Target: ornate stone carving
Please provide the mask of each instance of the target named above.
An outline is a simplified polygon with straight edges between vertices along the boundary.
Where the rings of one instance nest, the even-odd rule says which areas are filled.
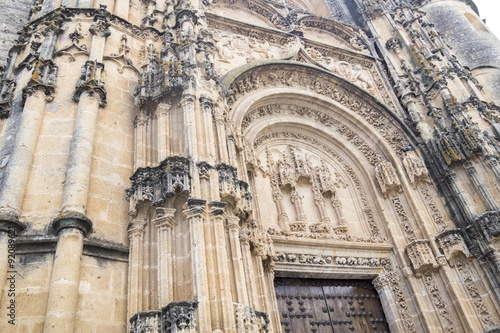
[[[382,274],[378,276],[371,282],[377,291],[379,291],[385,287],[390,285],[390,282],[388,276],[384,274]]]
[[[89,60],[82,67],[79,78],[77,82],[75,92],[73,96],[73,100],[77,102],[79,101],[82,93],[86,92],[91,95],[95,93],[99,95],[100,99],[100,106],[104,108],[107,104],[106,97],[106,91],[103,72],[104,68],[104,64]]]
[[[13,95],[16,85],[15,81],[11,79],[5,79],[5,73],[0,74],[0,119],[7,118],[10,112],[10,106],[12,101]]]
[[[253,207],[252,200],[252,196],[249,190],[249,185],[245,182],[238,179],[238,173],[236,168],[232,166],[223,163],[216,166],[219,174],[219,187],[222,198],[229,197],[234,199],[237,203],[237,207],[245,214],[249,214]]]
[[[40,89],[44,91],[48,101],[51,101],[53,98],[53,94],[55,90],[55,83],[57,75],[58,68],[55,64],[51,59],[44,59],[40,58],[34,63],[32,75],[23,91],[23,97],[26,98],[27,96],[32,94],[35,90]]]
[[[152,205],[158,205],[164,202],[168,198],[181,193],[185,193],[190,190],[189,173],[189,159],[182,157],[169,157],[156,167],[139,168],[130,179],[133,186],[126,190],[127,195],[130,200],[130,214],[135,216],[137,203],[144,201],[150,201]]]
[[[331,99],[343,105],[366,120],[370,124],[383,136],[398,155],[403,156],[402,147],[406,147],[401,131],[388,116],[386,112],[381,112],[377,111],[378,107],[360,96],[358,92],[343,85],[322,73],[318,73],[315,75],[308,70],[296,68],[289,68],[277,65],[266,66],[266,72],[260,72],[264,69],[258,69],[250,70],[246,73],[238,77],[230,86],[233,92],[228,101],[229,106],[242,95],[266,86],[287,86],[300,87],[319,94]],[[307,107],[291,106],[284,104],[264,106],[263,108],[270,108],[272,113],[293,113],[315,119],[320,122],[325,122],[325,125],[337,128],[339,123],[335,118],[317,111]],[[258,85],[250,84],[254,79],[251,78],[260,78],[261,83]],[[255,118],[267,115],[259,111]],[[376,160],[371,163],[378,163]],[[385,102],[390,105],[389,101]]]
[[[148,311],[136,313],[130,320],[131,325],[130,326],[130,333],[141,333],[145,332],[156,333],[161,333],[161,311],[157,310]]]
[[[108,18],[111,14],[106,10],[107,6],[100,4],[100,9],[95,10],[94,17],[94,22],[89,29],[92,35],[104,37],[104,38],[112,34],[110,30],[109,31],[110,23],[108,22]]]
[[[386,264],[387,259],[383,258],[365,257],[336,257],[329,255],[298,254],[294,253],[286,253],[280,252],[275,254],[274,260],[277,262],[285,262],[299,264],[328,265],[350,266],[373,267],[380,267]]]
[[[417,333],[417,330],[413,319],[410,314],[406,296],[404,292],[403,293],[403,288],[401,284],[401,278],[399,273],[392,271],[387,275],[393,294],[394,294],[396,303],[400,311],[401,318],[405,327],[406,331],[404,332]]]
[[[437,235],[436,239],[447,260],[448,260],[450,263],[455,256],[463,255],[469,258],[470,254],[469,251],[461,234],[460,229],[449,229]]]
[[[500,211],[489,211],[476,218],[476,223],[481,229],[486,237],[490,241],[499,237],[500,235]]]
[[[413,150],[407,148],[406,155],[403,160],[403,165],[407,173],[411,183],[414,184],[420,180],[424,180],[430,182],[428,178],[429,173],[423,161],[417,155]]]
[[[400,180],[397,175],[396,171],[390,162],[381,160],[375,167],[375,175],[382,192],[386,198],[392,191],[398,192],[402,192]]]
[[[451,333],[457,332],[456,331],[453,321],[450,319],[450,315],[447,309],[447,305],[445,304],[442,296],[438,286],[435,280],[434,273],[431,271],[426,271],[423,275],[423,279],[432,301],[437,310],[438,315],[442,320],[442,327],[444,328],[444,332]]]
[[[358,64],[353,65],[348,62],[344,61],[334,61],[331,57],[327,57],[324,61],[328,69],[334,73],[361,87],[363,89],[370,91],[374,90],[376,88],[374,83],[372,79],[369,74]]]
[[[488,325],[492,325],[491,316],[490,312],[488,308],[484,302],[482,298],[481,293],[474,282],[475,279],[472,274],[471,269],[468,264],[466,259],[460,257],[456,257],[454,261],[452,262],[459,274],[464,287],[471,298],[479,317],[484,324]]]
[[[175,301],[177,302],[172,302],[162,309],[161,314],[162,323],[161,327],[162,329],[162,333],[172,332],[173,333],[181,333],[189,332],[195,328],[195,321],[194,312],[197,307],[198,303],[197,301]]]
[[[292,105],[280,104],[273,104],[255,109],[247,113],[244,117],[241,126],[244,131],[254,121],[263,117],[283,114],[309,118],[335,130],[344,138],[354,145],[368,160],[373,166],[378,163],[380,156],[375,149],[368,144],[354,131],[346,125],[339,122],[336,118],[322,112],[305,107],[301,107]],[[398,147],[396,151],[400,151],[399,145],[402,143],[402,138],[397,132],[390,135],[388,131],[384,131],[387,139],[391,144],[395,142]],[[377,125],[380,119],[378,116],[367,116],[367,120]],[[254,146],[258,146],[260,137],[255,141]],[[381,123],[384,124],[383,120]]]
[[[415,241],[417,238],[412,225],[411,224],[405,211],[401,201],[398,196],[391,199],[393,206],[393,207],[396,212],[399,221],[408,240],[411,241]]]
[[[273,132],[273,133],[260,136],[254,142],[254,147],[256,148],[266,141],[282,138],[293,138],[301,141],[308,142],[331,155],[342,167],[349,176],[354,184],[355,184],[356,190],[363,206],[363,211],[365,215],[371,231],[371,240],[368,239],[369,242],[383,242],[383,239],[380,234],[380,230],[375,221],[372,210],[368,207],[368,201],[362,184],[352,167],[339,155],[331,148],[313,138],[299,133],[279,132]],[[273,199],[275,193],[283,199],[277,179],[273,180],[271,176],[271,183],[273,191]],[[314,234],[295,234],[299,237],[325,238],[330,238],[329,236]],[[361,237],[344,236],[346,237],[339,237],[344,240],[367,242]],[[270,159],[268,153],[268,169]],[[279,192],[276,191],[277,188]]]
[[[431,268],[437,268],[438,266],[435,260],[434,255],[429,245],[429,240],[414,240],[406,246],[405,250],[416,273],[417,273],[417,277],[421,275],[424,270]]]
[[[173,93],[176,93],[183,88],[183,83],[187,82],[189,71],[180,59],[180,53],[179,45],[175,43],[173,35],[168,31],[164,36],[163,48],[160,53],[160,59],[157,58],[153,44],[149,45],[147,51],[148,55],[147,64],[143,67],[143,71],[139,83],[134,92],[137,104],[143,104],[149,100],[156,100]]]
[[[250,243],[253,247],[253,253],[260,257],[264,260],[270,258],[274,258],[275,254],[274,253],[273,243],[270,235],[266,232],[257,227],[253,227],[249,230],[250,234],[250,238],[249,239]]]
[[[271,329],[269,325],[269,317],[267,313],[259,311],[256,311],[249,307],[243,304],[239,304],[235,304],[236,323],[238,332],[255,333],[271,333]]]
[[[438,208],[428,188],[429,187],[423,187],[419,189],[421,194],[424,199],[424,200],[428,206],[433,220],[436,226],[440,232],[445,230],[447,226],[447,224],[443,217],[442,213],[441,212]]]

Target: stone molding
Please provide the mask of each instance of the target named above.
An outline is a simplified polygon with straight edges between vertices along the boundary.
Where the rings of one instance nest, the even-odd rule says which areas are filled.
[[[50,227],[54,230],[55,234],[59,234],[61,230],[69,228],[74,228],[80,230],[86,237],[92,230],[93,225],[91,220],[85,215],[81,213],[77,212],[65,212],[60,215],[53,220]]]

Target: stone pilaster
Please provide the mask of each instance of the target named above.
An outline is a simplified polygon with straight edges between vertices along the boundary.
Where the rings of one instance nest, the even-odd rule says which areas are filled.
[[[212,201],[209,203],[210,209],[210,225],[213,229],[213,241],[212,246],[214,250],[212,253],[216,262],[216,281],[218,286],[227,286],[231,284],[226,247],[226,233],[224,227],[224,208],[226,203],[218,201]],[[222,324],[219,328],[226,332],[236,332],[236,326],[233,305],[233,300],[230,288],[220,288],[219,303],[221,314]]]
[[[128,232],[129,236],[129,262],[128,295],[128,318],[140,311],[142,311],[142,271],[143,247],[144,229],[146,225],[145,221],[139,219],[131,221]]]
[[[206,200],[196,199],[189,199],[187,203],[187,208],[183,212],[189,225],[191,252],[191,267],[193,283],[193,294],[198,303],[197,319],[198,332],[212,332],[211,326],[210,309],[210,304],[208,288],[208,279],[206,269],[207,262],[206,255],[205,235],[203,225],[203,221],[205,217],[205,208]]]
[[[171,129],[170,119],[171,105],[164,103],[160,103],[157,107],[156,113],[158,124],[158,161],[162,161],[167,158],[170,154],[170,127]],[[139,135],[140,129],[137,134]]]
[[[486,206],[489,211],[494,211],[498,210],[498,206],[493,197],[490,191],[489,191],[480,175],[478,173],[473,164],[469,161],[464,164],[464,166],[467,172],[471,178],[475,186],[479,192],[484,201]]]
[[[228,216],[226,226],[229,231],[229,239],[231,251],[233,267],[234,271],[233,272],[235,279],[238,283],[236,283],[236,294],[237,303],[244,304],[249,304],[248,294],[246,287],[246,277],[243,264],[242,257],[242,252],[240,243],[239,239],[241,231],[239,224],[239,218],[235,216]]]
[[[173,300],[173,260],[172,256],[173,250],[173,240],[172,229],[176,226],[175,215],[176,210],[172,208],[157,208],[157,218],[152,221],[156,225],[158,234],[158,277],[159,281],[158,285],[159,289],[159,302],[161,307],[166,305]]]

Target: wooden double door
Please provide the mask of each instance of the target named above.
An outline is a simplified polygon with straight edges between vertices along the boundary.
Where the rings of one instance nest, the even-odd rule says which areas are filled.
[[[317,333],[369,333],[385,333],[389,330],[378,295],[370,281],[360,280],[329,280],[285,278],[275,278],[275,289],[283,332],[290,333],[304,333],[308,332]]]

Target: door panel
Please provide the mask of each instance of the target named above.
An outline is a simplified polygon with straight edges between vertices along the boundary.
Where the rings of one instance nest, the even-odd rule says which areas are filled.
[[[369,281],[357,280],[330,280],[308,279],[276,278],[274,282],[283,331],[287,333],[304,333],[308,332],[317,333],[365,333],[369,332],[378,333],[389,332],[379,299],[378,295]]]

